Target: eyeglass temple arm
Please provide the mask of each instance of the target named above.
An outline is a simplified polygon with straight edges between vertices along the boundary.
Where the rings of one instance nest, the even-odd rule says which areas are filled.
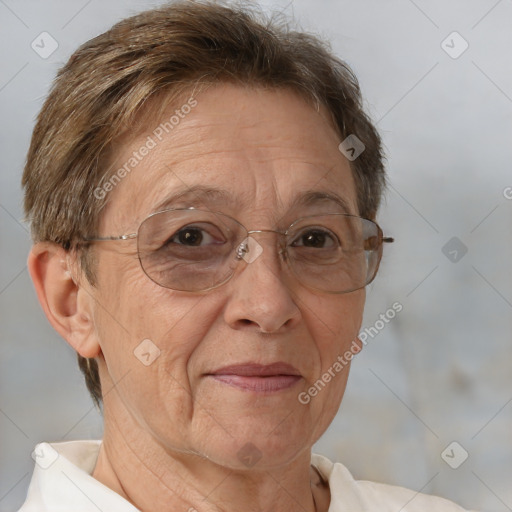
[[[105,237],[86,237],[85,236],[84,241],[88,242],[99,241],[108,241],[125,240],[132,239],[137,237],[137,233],[132,233],[130,234],[117,236]]]
[[[393,243],[395,241],[393,237],[383,237],[382,240],[383,243]]]

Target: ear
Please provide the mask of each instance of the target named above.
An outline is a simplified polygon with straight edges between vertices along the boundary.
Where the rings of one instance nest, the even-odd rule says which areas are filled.
[[[98,356],[101,351],[95,332],[93,320],[92,307],[93,299],[91,295],[73,279],[70,254],[59,245],[47,241],[34,244],[28,258],[28,267],[40,303],[49,321],[56,331],[82,356],[86,358],[93,358]]]

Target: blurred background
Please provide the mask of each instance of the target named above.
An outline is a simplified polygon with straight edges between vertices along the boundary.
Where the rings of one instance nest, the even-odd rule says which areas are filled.
[[[388,155],[389,189],[378,220],[386,233],[396,238],[395,244],[386,247],[380,274],[368,290],[363,329],[373,327],[365,348],[354,361],[347,392],[338,416],[314,450],[346,465],[357,478],[396,484],[455,500],[466,508],[500,512],[512,510],[512,140],[512,0],[277,0],[261,2],[262,7],[293,17],[298,25],[330,41],[335,53],[350,64],[360,81],[367,109],[382,134]],[[0,512],[15,511],[23,502],[34,465],[30,453],[38,442],[102,437],[101,418],[92,406],[72,350],[49,326],[37,302],[25,265],[30,243],[27,226],[22,221],[20,179],[34,121],[55,74],[78,45],[108,29],[117,20],[163,2],[136,0],[0,0],[0,316]],[[380,320],[396,301],[404,308],[386,323]]]

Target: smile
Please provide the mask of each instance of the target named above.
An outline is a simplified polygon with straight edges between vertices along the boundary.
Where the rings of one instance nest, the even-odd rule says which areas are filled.
[[[249,391],[259,393],[270,393],[279,391],[290,388],[299,382],[302,378],[297,369],[292,366],[285,363],[275,363],[270,365],[250,364],[235,365],[222,368],[208,375],[217,381],[222,383],[245,391]]]

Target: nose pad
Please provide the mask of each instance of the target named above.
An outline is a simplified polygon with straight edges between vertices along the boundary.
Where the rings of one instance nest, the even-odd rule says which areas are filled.
[[[239,260],[244,259],[247,263],[251,263],[254,261],[262,254],[263,250],[262,245],[257,242],[254,237],[250,235],[242,241],[239,245],[236,250],[236,259]],[[287,255],[285,247],[283,245],[282,240],[280,240],[278,249],[277,253],[280,258],[285,262],[287,261]],[[279,235],[281,233],[275,232]]]
[[[247,263],[251,263],[259,257],[263,251],[263,248],[253,237],[249,236],[241,242],[236,251],[236,259],[243,259]]]

